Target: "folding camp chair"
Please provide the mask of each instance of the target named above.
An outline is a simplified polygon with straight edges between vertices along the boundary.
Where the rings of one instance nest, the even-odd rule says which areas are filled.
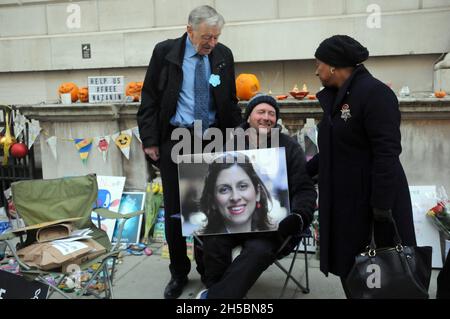
[[[295,247],[292,251],[294,254],[290,263],[288,270],[281,264],[279,260],[287,256],[282,253],[284,249],[291,239],[293,237],[288,237],[277,252],[277,259],[273,262],[278,268],[286,274],[286,278],[280,296],[281,299],[283,297],[288,284],[289,280],[292,280],[301,291],[305,294],[310,293],[309,284],[308,254],[307,247],[307,242],[309,238],[312,238],[312,236],[310,228],[308,228],[299,235],[300,239]],[[303,249],[305,272],[305,287],[292,275],[293,268],[296,261],[297,255],[302,244],[304,249]]]
[[[276,258],[273,263],[282,271],[287,275],[279,298],[281,299],[284,295],[285,291],[290,280],[292,280],[301,291],[306,294],[310,292],[309,285],[308,253],[307,248],[307,240],[312,237],[311,230],[308,228],[296,237],[298,244],[290,251],[286,253],[286,249],[288,248],[292,238],[292,236],[287,237],[276,253]],[[303,251],[305,263],[305,286],[300,283],[292,274],[296,260],[297,255],[302,244],[304,247]],[[197,254],[203,254],[203,242],[195,233],[194,235],[195,243],[194,241],[197,265],[197,269],[201,272],[204,270],[201,258],[197,258]],[[293,252],[294,254],[287,270],[280,262],[281,259],[286,257]],[[242,246],[236,246],[232,252],[232,261],[241,253]]]
[[[14,203],[18,214],[24,221],[26,226],[36,225],[40,223],[75,217],[82,218],[74,222],[75,227],[79,229],[89,228],[93,232],[89,235],[98,243],[107,249],[105,253],[79,266],[81,270],[85,270],[94,264],[101,263],[90,279],[78,293],[79,296],[90,294],[98,298],[102,298],[102,292],[99,293],[89,287],[93,282],[102,278],[105,284],[104,297],[109,299],[114,297],[112,284],[116,259],[120,251],[120,242],[125,222],[129,219],[143,213],[143,210],[127,214],[116,213],[103,208],[96,208],[98,186],[96,177],[93,173],[85,176],[54,179],[48,180],[32,180],[16,182],[11,185]],[[8,233],[0,236],[0,242],[5,241],[19,264],[21,274],[28,279],[38,281],[50,286],[48,298],[56,291],[66,298],[72,298],[58,287],[70,274],[62,273],[60,269],[46,271],[30,266],[18,257],[14,243],[18,237],[16,233]],[[94,225],[91,220],[91,211],[96,212],[101,218],[116,219],[122,219],[119,225],[117,241],[113,246],[106,233]],[[22,239],[23,232],[20,236],[19,248],[25,247],[33,243],[36,237],[34,232],[27,232],[26,241]],[[45,279],[49,274],[58,279],[56,283],[49,282]]]

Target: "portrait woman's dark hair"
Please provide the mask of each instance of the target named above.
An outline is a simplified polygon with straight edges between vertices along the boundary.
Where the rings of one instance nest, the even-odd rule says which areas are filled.
[[[224,220],[220,212],[217,207],[215,195],[216,182],[220,172],[235,165],[241,167],[249,177],[256,191],[260,193],[259,207],[255,207],[255,210],[252,215],[251,230],[261,231],[270,230],[272,226],[268,216],[269,208],[268,203],[272,204],[272,200],[270,194],[262,181],[255,171],[253,166],[248,157],[241,153],[228,153],[218,158],[209,164],[208,173],[205,179],[204,186],[200,200],[200,207],[207,217],[207,223],[202,232],[205,234],[222,233],[226,230]]]

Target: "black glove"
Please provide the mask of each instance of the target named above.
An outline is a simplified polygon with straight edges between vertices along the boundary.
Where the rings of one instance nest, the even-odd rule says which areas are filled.
[[[392,220],[392,210],[390,209],[385,209],[373,208],[373,217],[376,222],[388,222]]]
[[[278,232],[285,238],[291,235],[295,235],[300,233],[303,230],[304,224],[303,220],[300,214],[292,213],[283,219],[279,224],[278,228]]]

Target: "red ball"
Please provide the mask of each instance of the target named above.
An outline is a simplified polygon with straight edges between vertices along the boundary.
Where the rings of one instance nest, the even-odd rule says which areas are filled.
[[[17,158],[21,158],[25,157],[28,153],[28,148],[26,144],[22,143],[16,143],[12,145],[10,149],[10,153],[13,157]]]

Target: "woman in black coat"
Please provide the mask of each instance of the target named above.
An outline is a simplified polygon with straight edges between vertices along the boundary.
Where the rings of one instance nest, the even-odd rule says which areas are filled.
[[[340,277],[343,282],[351,269],[357,254],[364,251],[369,242],[371,221],[375,218],[375,239],[378,247],[393,246],[393,226],[387,221],[392,214],[404,245],[416,245],[411,203],[407,180],[399,159],[401,151],[400,116],[398,101],[392,90],[384,84],[373,77],[361,63],[367,59],[369,54],[366,48],[350,37],[338,35],[322,41],[315,54],[317,67],[316,73],[325,88],[316,95],[324,112],[323,118],[318,127],[318,141],[320,153],[307,164],[308,173],[312,176],[318,174],[319,186],[319,210],[321,271],[327,275],[330,272]]]

